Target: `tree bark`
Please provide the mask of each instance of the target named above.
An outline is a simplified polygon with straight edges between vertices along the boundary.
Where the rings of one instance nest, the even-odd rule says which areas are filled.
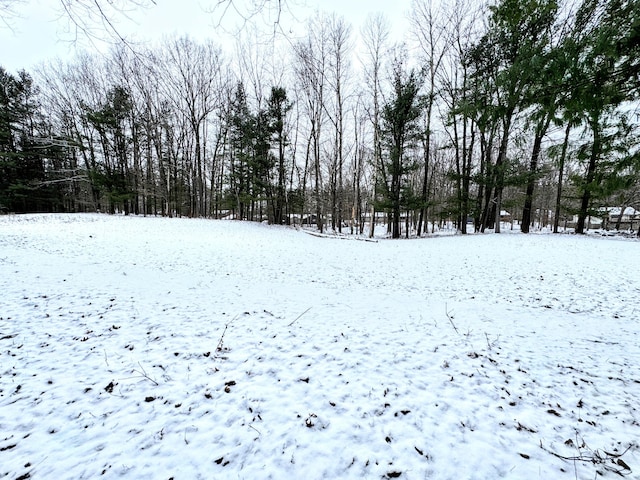
[[[535,188],[540,153],[542,140],[547,130],[551,120],[551,115],[547,114],[545,119],[538,126],[536,130],[529,168],[527,185],[522,216],[521,229],[521,233],[529,233],[532,219],[532,212],[533,196]]]
[[[563,186],[564,168],[570,133],[572,127],[570,121],[566,127],[564,140],[558,169],[559,169],[558,176],[558,184],[554,216],[554,222],[553,233],[558,233],[561,204]]]
[[[600,154],[601,143],[600,128],[599,122],[600,118],[599,112],[592,115],[591,125],[593,132],[593,143],[587,171],[581,202],[575,233],[580,234],[585,234],[585,226],[591,199],[598,159]]]

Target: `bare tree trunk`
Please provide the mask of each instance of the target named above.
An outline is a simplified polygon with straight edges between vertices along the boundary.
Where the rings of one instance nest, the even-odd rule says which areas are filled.
[[[570,122],[568,122],[566,127],[564,140],[558,168],[558,183],[555,207],[553,233],[558,233],[561,205],[563,184],[564,168],[570,133],[572,127]]]
[[[432,136],[431,128],[432,120],[432,112],[436,95],[436,79],[447,50],[444,40],[445,32],[443,25],[446,23],[442,17],[442,12],[434,12],[433,3],[429,0],[416,0],[413,4],[413,29],[419,40],[419,44],[422,49],[422,60],[428,70],[428,91],[426,95],[424,143],[424,172],[420,200],[421,204],[417,226],[417,237],[421,236],[423,223],[425,219],[428,200],[428,189],[430,152]]]
[[[373,239],[375,231],[376,196],[381,174],[382,165],[380,114],[380,74],[385,56],[386,47],[390,31],[388,23],[383,15],[379,14],[368,17],[362,32],[365,44],[368,64],[364,67],[372,97],[373,105],[373,111],[371,115],[371,120],[373,128],[373,185],[371,209],[371,216],[369,237]]]
[[[376,213],[374,204],[372,202],[370,212],[371,217],[370,220],[370,225],[369,238],[374,238],[375,228]]]

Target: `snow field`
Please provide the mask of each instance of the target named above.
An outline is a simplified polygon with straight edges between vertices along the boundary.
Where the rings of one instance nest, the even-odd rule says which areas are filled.
[[[89,215],[0,216],[0,478],[246,478],[570,479],[619,478],[617,471],[632,478],[640,472],[640,341],[640,259],[637,241],[570,236],[505,234],[371,242],[318,238],[291,229],[238,222]]]

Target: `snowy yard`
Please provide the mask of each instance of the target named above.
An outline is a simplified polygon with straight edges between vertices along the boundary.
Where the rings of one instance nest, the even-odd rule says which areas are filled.
[[[292,229],[241,222],[90,215],[0,216],[0,479],[124,478],[137,479],[355,479],[366,478],[437,479],[549,479],[640,478],[640,241],[565,235],[471,235],[395,241],[364,242],[315,237]]]

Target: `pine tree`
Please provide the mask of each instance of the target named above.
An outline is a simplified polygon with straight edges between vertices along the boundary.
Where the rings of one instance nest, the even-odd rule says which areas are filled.
[[[532,92],[540,73],[545,67],[551,30],[558,7],[555,0],[503,0],[490,7],[491,11],[489,29],[470,53],[475,62],[475,77],[481,80],[482,89],[490,95],[486,104],[492,105],[490,113],[500,129],[500,138],[497,157],[491,168],[491,176],[488,181],[483,226],[487,226],[490,216],[494,220],[496,233],[500,233],[500,213],[502,205],[503,190],[510,180],[506,178],[510,169],[508,153],[513,127],[518,113],[529,106]],[[536,162],[533,160],[532,170],[536,170]],[[542,127],[537,129],[539,136]]]
[[[238,81],[231,103],[229,126],[230,156],[229,188],[235,202],[236,218],[245,219],[248,215],[248,207],[251,201],[250,190],[250,169],[249,164],[252,151],[253,123],[243,83]]]
[[[400,238],[400,223],[401,209],[408,206],[408,196],[405,188],[408,174],[415,169],[416,165],[407,158],[406,151],[412,141],[416,141],[419,131],[419,120],[422,108],[419,95],[421,80],[417,72],[412,70],[407,74],[401,61],[396,60],[393,72],[393,91],[390,100],[382,106],[382,133],[387,152],[387,157],[382,166],[383,170],[381,177],[385,179],[385,198],[383,204],[391,213],[392,239]]]
[[[0,209],[19,212],[51,211],[56,202],[54,190],[46,186],[45,180],[46,176],[45,163],[49,150],[36,143],[36,138],[42,126],[37,96],[39,92],[30,75],[23,70],[15,77],[0,67]]]
[[[587,216],[598,214],[597,203],[610,194],[612,185],[620,185],[619,181],[614,178],[619,170],[615,164],[634,152],[616,153],[617,145],[625,136],[627,116],[620,111],[620,106],[627,101],[638,97],[638,63],[637,54],[639,50],[637,43],[639,37],[638,22],[638,0],[615,0],[611,2],[602,0],[584,0],[576,16],[576,31],[574,37],[565,46],[573,56],[569,105],[583,120],[584,125],[591,134],[590,141],[581,145],[578,154],[585,168],[583,176],[574,179],[580,195],[576,233],[584,234]]]
[[[286,118],[293,105],[288,99],[286,90],[281,87],[273,87],[268,102],[268,115],[271,137],[277,149],[276,164],[276,175],[275,194],[272,202],[273,206],[273,223],[278,224],[282,224],[284,220],[285,205],[287,201],[286,190],[286,166],[285,149],[288,143],[286,131]]]

